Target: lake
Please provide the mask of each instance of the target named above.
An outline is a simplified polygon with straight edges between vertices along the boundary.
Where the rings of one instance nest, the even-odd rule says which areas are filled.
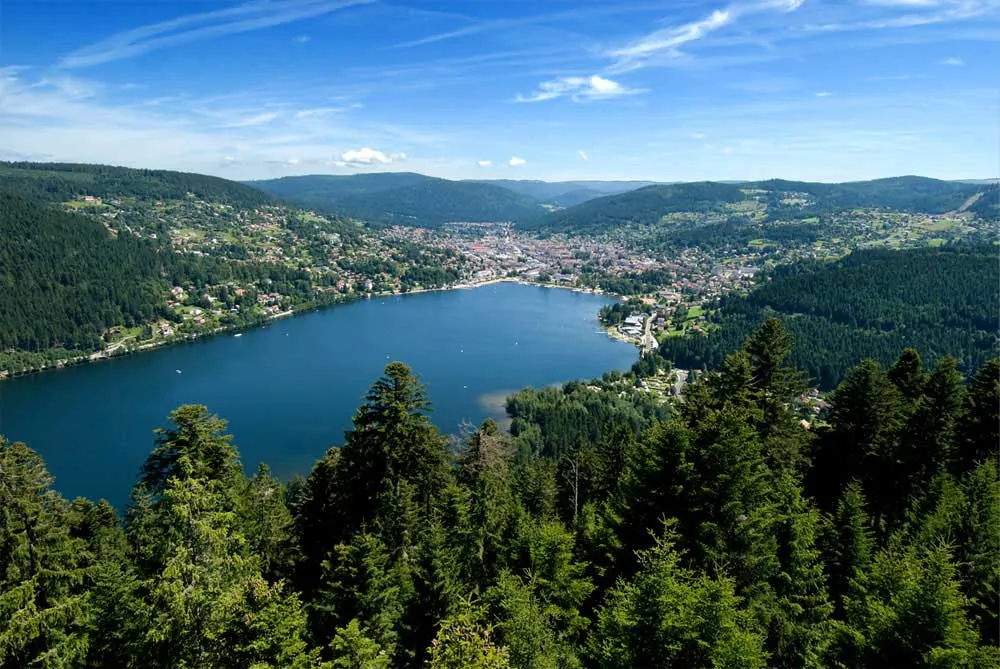
[[[612,298],[560,289],[502,283],[475,288],[372,299],[282,319],[238,337],[228,334],[123,358],[0,382],[0,431],[9,441],[22,440],[42,455],[62,495],[106,498],[122,510],[139,468],[153,445],[152,429],[165,425],[168,413],[182,403],[203,404],[227,421],[248,473],[265,461],[279,478],[307,472],[329,446],[342,443],[343,434],[367,390],[391,360],[409,364],[427,386],[434,409],[432,419],[443,432],[455,434],[463,420],[478,424],[487,417],[503,417],[505,395],[526,386],[542,387],[575,379],[591,379],[613,369],[626,370],[639,358],[636,347],[612,339],[600,329],[596,312]]]

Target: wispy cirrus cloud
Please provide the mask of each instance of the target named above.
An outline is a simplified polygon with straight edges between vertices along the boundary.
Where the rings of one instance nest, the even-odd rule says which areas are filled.
[[[299,119],[316,118],[339,114],[363,108],[362,103],[353,103],[348,105],[335,107],[321,107],[298,110],[295,114],[295,118]]]
[[[243,128],[262,125],[279,118],[280,113],[276,112],[267,112],[245,117],[239,118],[222,124],[217,127],[226,128]]]
[[[634,88],[629,88],[617,82],[595,74],[589,77],[570,76],[540,83],[537,90],[529,96],[518,95],[514,102],[539,102],[567,96],[575,102],[584,102],[646,93],[648,89]]]
[[[821,32],[896,29],[913,28],[932,25],[962,22],[987,16],[1000,14],[1000,4],[994,0],[867,0],[868,6],[885,10],[906,10],[903,14],[891,13],[878,17],[855,21],[837,22],[805,26],[806,31]]]
[[[493,164],[491,160],[480,160],[478,161],[477,162],[477,166],[482,168],[489,167]]]
[[[299,118],[285,93],[275,92],[273,97],[250,91],[197,99],[174,97],[169,105],[120,104],[113,86],[82,79],[55,83],[22,67],[0,67],[0,156],[32,156],[36,159],[106,163],[139,167],[155,167],[214,173],[223,168],[229,178],[249,178],[267,174],[299,173],[306,166],[326,168],[376,168],[410,160],[408,150],[423,154],[412,163],[414,170],[459,169],[443,163],[440,146],[451,143],[451,138],[438,132],[396,124],[378,123],[362,118],[333,123],[322,115]]]
[[[127,30],[68,54],[58,63],[65,68],[84,68],[134,57],[156,50],[221,36],[257,30],[313,18],[355,5],[366,4],[375,0],[288,0],[273,2],[266,0],[257,0],[225,9],[184,15],[173,19]]]
[[[960,58],[954,57],[950,57],[940,61],[941,64],[956,67],[964,66],[965,64],[964,60]]]
[[[622,72],[643,67],[655,57],[679,58],[685,55],[679,47],[700,40],[713,33],[736,22],[744,16],[766,12],[793,12],[803,4],[804,0],[759,0],[755,2],[733,3],[723,9],[717,9],[697,20],[656,30],[626,44],[609,50],[606,55],[616,61],[610,71]]]

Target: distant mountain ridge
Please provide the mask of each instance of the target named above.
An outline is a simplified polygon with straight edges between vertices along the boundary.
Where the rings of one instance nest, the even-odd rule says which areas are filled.
[[[857,208],[878,208],[913,213],[940,214],[967,210],[984,219],[996,216],[998,185],[947,181],[915,176],[903,176],[859,182],[829,183],[793,181],[777,179],[739,183],[699,182],[649,186],[624,193],[602,197],[552,213],[544,218],[536,219],[529,227],[561,232],[598,233],[629,224],[654,225],[662,221],[664,216],[684,212],[714,214],[721,218],[746,219],[746,210],[755,206],[766,208],[766,218],[804,219]]]
[[[350,216],[374,225],[405,225],[425,227],[436,227],[449,222],[515,222],[533,220],[545,213],[539,202],[523,194],[494,184],[468,181],[452,181],[411,173],[376,173],[347,176],[315,175],[246,182],[251,186],[298,205],[326,212]]]
[[[172,199],[184,199],[189,192],[199,198],[239,206],[253,206],[276,203],[274,197],[260,190],[241,183],[213,176],[164,170],[142,169],[92,164],[62,163],[0,162],[0,191],[51,201],[64,201],[87,195],[104,198],[112,197],[125,193],[143,200]]]
[[[915,176],[906,176],[854,182],[830,183],[785,180],[676,182],[582,180],[555,182],[535,180],[488,179],[453,181],[412,173],[377,173],[346,176],[314,175],[246,182],[250,185],[298,205],[357,218],[375,225],[405,225],[435,227],[447,222],[514,222],[524,229],[544,229],[553,231],[596,232],[632,223],[651,226],[665,215],[684,212],[722,215],[739,207],[741,202],[764,202],[770,215],[802,218],[857,208],[883,208],[906,212],[937,214],[964,209],[985,218],[995,211],[996,180],[947,181]]]

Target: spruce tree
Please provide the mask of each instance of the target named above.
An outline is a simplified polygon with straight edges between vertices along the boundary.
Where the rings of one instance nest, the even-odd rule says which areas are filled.
[[[724,577],[713,578],[682,566],[680,554],[674,548],[676,539],[669,532],[657,538],[655,546],[638,554],[639,571],[632,580],[620,582],[608,595],[607,602],[598,612],[596,629],[589,641],[589,652],[596,666],[609,669],[686,667],[691,668],[730,667],[763,668],[769,665],[763,645],[764,637],[753,614],[743,607],[731,580]]]
[[[68,503],[52,489],[52,478],[37,454],[21,442],[9,443],[0,436],[0,667],[12,669],[33,666],[52,668],[82,666],[87,653],[93,612],[86,586],[85,541],[71,536]]]
[[[997,455],[997,446],[1000,441],[1000,358],[995,358],[982,365],[969,381],[964,412],[957,425],[957,457],[954,464],[955,474],[960,474],[973,468],[979,463]]]

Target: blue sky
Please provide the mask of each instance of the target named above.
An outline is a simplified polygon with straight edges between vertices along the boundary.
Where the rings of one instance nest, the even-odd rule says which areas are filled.
[[[79,161],[196,171],[239,179],[315,173],[414,171],[449,178],[718,180],[778,177],[830,181],[916,174],[945,178],[980,178],[1000,176],[1000,0],[673,0],[464,0],[274,0],[237,3],[220,1],[4,0],[0,17],[0,159]]]

